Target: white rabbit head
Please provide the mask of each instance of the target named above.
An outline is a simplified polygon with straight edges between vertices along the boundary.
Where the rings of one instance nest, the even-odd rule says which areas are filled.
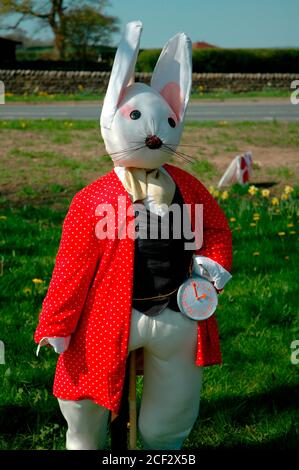
[[[116,54],[101,114],[101,130],[107,151],[115,165],[121,166],[143,168],[157,168],[168,160],[170,155],[179,143],[183,128],[184,119],[192,84],[192,47],[190,39],[183,33],[179,33],[167,42],[161,53],[153,73],[150,86],[142,83],[134,83],[134,71],[138,53],[142,26],[141,21],[135,21],[127,24]]]

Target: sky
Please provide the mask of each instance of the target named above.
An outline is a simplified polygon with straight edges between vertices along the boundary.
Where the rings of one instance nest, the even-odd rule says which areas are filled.
[[[192,42],[205,41],[223,47],[299,47],[299,0],[110,0],[110,6],[106,11],[110,14],[119,17],[121,29],[127,22],[134,20],[141,20],[144,26],[141,43],[141,48],[160,48],[168,39],[179,31],[183,31],[191,38]],[[114,37],[116,45],[120,38],[119,34]]]
[[[141,41],[141,48],[161,48],[167,40],[178,32],[183,31],[191,38],[192,42],[205,41],[218,46],[231,48],[236,47],[246,48],[273,47],[299,47],[299,0],[108,0],[107,14],[119,17],[121,31],[126,23],[133,20],[141,20],[144,26]],[[52,36],[49,28],[41,30],[40,25],[30,20],[21,24],[32,34],[35,32],[35,39],[49,40]],[[114,46],[119,43],[120,32],[113,37]],[[82,0],[78,0],[72,4],[82,5]],[[66,4],[71,0],[65,0]]]

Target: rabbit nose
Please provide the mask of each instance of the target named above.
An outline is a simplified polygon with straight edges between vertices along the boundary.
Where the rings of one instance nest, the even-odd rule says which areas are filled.
[[[155,135],[150,135],[146,137],[145,142],[146,146],[151,149],[157,149],[161,147],[163,143],[159,137]]]

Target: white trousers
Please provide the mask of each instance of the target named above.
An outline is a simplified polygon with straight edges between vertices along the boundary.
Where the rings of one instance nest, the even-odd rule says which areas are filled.
[[[189,434],[198,415],[202,380],[202,367],[195,366],[195,358],[197,343],[197,322],[184,316],[179,312],[166,308],[161,314],[155,317],[148,317],[133,308],[132,315],[129,345],[129,351],[144,347],[144,371],[143,390],[139,420],[139,429],[145,449],[177,450],[181,448],[185,439]],[[109,410],[96,404],[90,400],[73,401],[58,399],[61,411],[68,424],[68,428],[66,436],[66,448],[70,450],[93,450],[105,448]]]

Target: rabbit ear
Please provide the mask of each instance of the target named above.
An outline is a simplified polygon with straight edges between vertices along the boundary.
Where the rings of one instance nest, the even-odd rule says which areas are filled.
[[[178,33],[166,43],[161,53],[153,73],[151,81],[151,86],[163,96],[177,116],[178,120],[182,121],[184,117],[190,94],[192,85],[192,44],[190,39],[183,33]]]
[[[103,105],[100,122],[101,126],[109,129],[110,128],[119,103],[124,94],[126,88],[134,79],[134,73],[137,57],[139,50],[140,38],[142,30],[142,23],[139,21],[135,21],[127,24],[116,53],[106,94]]]

